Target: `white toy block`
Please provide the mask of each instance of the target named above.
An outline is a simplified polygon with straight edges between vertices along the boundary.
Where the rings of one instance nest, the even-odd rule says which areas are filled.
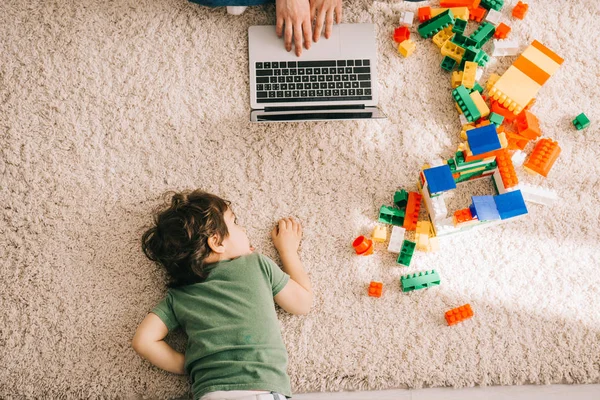
[[[444,194],[431,198],[431,202],[432,208],[430,211],[430,215],[433,221],[440,220],[446,218],[448,213],[446,205],[444,199]]]
[[[462,112],[460,115],[459,113],[459,118],[461,126],[463,126],[467,124],[469,124],[469,122],[466,117]]]
[[[388,247],[388,251],[395,253],[400,253],[404,239],[405,231],[404,227],[397,226],[393,226]]]
[[[487,14],[484,20],[496,26],[499,24],[501,16],[501,12],[497,11],[493,9],[490,9]]]
[[[459,231],[459,228],[454,227],[453,218],[449,217],[439,221],[435,221],[434,225],[436,236],[442,236],[454,233]]]
[[[551,205],[555,203],[558,199],[557,193],[552,190],[533,185],[528,184],[520,182],[517,188],[522,191],[521,192],[525,201],[531,202],[544,205]]]
[[[443,161],[440,159],[434,159],[429,162],[430,168],[431,168],[444,165]]]
[[[476,81],[478,81],[482,78],[483,74],[483,72],[484,72],[482,68],[477,68],[476,71]]]
[[[401,26],[405,26],[410,27],[413,25],[414,17],[414,13],[409,11],[405,11],[401,13],[400,20],[399,22]]]
[[[514,168],[522,166],[527,156],[526,153],[520,150],[516,150],[518,151],[515,151],[511,158],[513,163]]]
[[[492,43],[493,50],[492,55],[493,57],[516,56],[519,52],[519,43],[515,40],[504,39],[502,40],[495,39]]]

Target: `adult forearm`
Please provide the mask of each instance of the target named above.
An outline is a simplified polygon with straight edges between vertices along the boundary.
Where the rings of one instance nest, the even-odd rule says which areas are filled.
[[[312,293],[312,289],[309,277],[304,269],[301,261],[299,256],[297,252],[292,252],[288,253],[280,253],[280,257],[282,262],[283,271],[287,273],[290,277],[309,292]]]
[[[183,354],[176,351],[163,340],[159,341],[136,348],[136,351],[144,358],[154,365],[166,371],[178,374],[185,374],[184,363],[185,365],[185,358]]]

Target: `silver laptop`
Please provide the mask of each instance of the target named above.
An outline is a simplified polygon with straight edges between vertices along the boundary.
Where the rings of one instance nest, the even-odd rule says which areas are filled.
[[[294,50],[287,52],[284,47],[283,39],[277,37],[274,26],[250,26],[249,31],[249,65],[251,110],[251,122],[268,122],[386,118],[378,108],[377,66],[375,26],[371,24],[334,24],[330,38],[325,40],[324,33],[317,43],[313,42],[309,50],[304,48],[300,57],[295,56]]]

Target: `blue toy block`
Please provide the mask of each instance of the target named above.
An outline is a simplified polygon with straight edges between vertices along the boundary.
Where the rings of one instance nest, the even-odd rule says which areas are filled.
[[[491,221],[501,219],[500,215],[497,209],[496,204],[494,200],[494,196],[489,195],[487,196],[472,196],[472,204],[476,211],[477,216],[479,221]]]
[[[456,184],[449,165],[443,165],[435,167],[426,169],[423,171],[427,182],[430,194],[433,195],[446,191],[451,190],[456,188]]]
[[[493,123],[485,126],[467,131],[467,138],[470,149],[474,156],[496,150],[502,148],[497,134],[496,127]]]
[[[517,190],[503,194],[494,196],[494,199],[498,213],[503,220],[521,215],[527,214],[528,212],[524,199],[520,190]]]

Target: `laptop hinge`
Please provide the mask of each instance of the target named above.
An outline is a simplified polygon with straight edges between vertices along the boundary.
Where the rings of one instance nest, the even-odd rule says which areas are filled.
[[[365,109],[365,105],[363,104],[347,105],[343,105],[332,105],[310,106],[305,106],[283,107],[265,107],[264,110],[265,112],[288,111],[299,111],[332,110],[338,110]]]

